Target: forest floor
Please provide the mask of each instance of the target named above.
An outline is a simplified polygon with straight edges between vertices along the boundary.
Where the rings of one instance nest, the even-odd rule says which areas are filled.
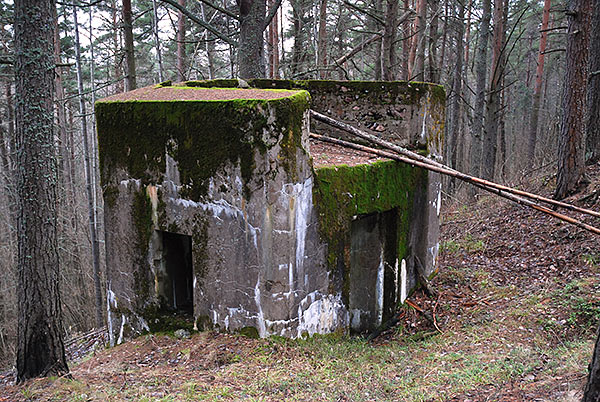
[[[71,366],[72,377],[34,380],[18,386],[11,384],[11,377],[0,378],[0,401],[418,401],[576,401],[581,398],[600,313],[600,245],[594,235],[541,214],[494,198],[483,197],[476,206],[454,202],[444,209],[439,273],[431,282],[438,295],[432,298],[417,290],[410,298],[414,305],[436,318],[433,324],[413,307],[406,307],[398,313],[401,322],[372,341],[359,337],[333,335],[294,340],[278,338],[252,339],[237,335],[208,332],[194,333],[189,339],[178,339],[168,334],[145,335],[117,347],[95,351]],[[600,209],[596,196],[600,193],[600,168],[591,169],[592,182],[586,191],[568,200],[593,209]],[[528,185],[529,189],[548,195],[553,187],[552,178],[541,178]]]

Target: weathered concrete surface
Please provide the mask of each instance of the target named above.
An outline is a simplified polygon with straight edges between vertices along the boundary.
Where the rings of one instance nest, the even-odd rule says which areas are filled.
[[[414,265],[420,260],[428,274],[435,268],[439,188],[436,179],[412,169],[407,177],[411,181],[402,184],[403,172],[394,173],[398,184],[387,183],[385,190],[407,187],[400,200],[377,204],[376,186],[365,191],[357,187],[353,196],[366,195],[356,218],[344,215],[342,243],[333,242],[325,233],[323,211],[330,205],[315,205],[323,191],[310,162],[308,140],[308,93],[294,91],[283,97],[279,91],[278,99],[206,101],[185,100],[137,101],[130,99],[108,99],[96,105],[105,207],[109,330],[112,344],[145,330],[159,329],[163,323],[161,310],[174,305],[173,294],[179,286],[166,266],[165,232],[190,236],[192,260],[193,323],[196,328],[216,327],[223,330],[253,332],[262,337],[274,334],[292,337],[343,330],[369,331],[378,325],[390,314],[400,298],[402,259],[408,264],[405,287],[409,289],[415,284]],[[420,106],[420,110],[429,110],[419,124],[428,134],[442,131],[432,119],[440,106]],[[441,139],[427,134],[425,143],[436,153]],[[332,89],[321,101],[331,105],[335,100]],[[401,127],[388,115],[387,129]],[[151,89],[145,89],[145,96],[151,97]],[[194,91],[182,86],[178,91]],[[350,100],[339,98],[339,105]],[[281,81],[280,89],[290,82]],[[380,205],[373,211],[368,205]],[[370,267],[360,268],[368,260]],[[418,102],[427,103],[427,96]]]

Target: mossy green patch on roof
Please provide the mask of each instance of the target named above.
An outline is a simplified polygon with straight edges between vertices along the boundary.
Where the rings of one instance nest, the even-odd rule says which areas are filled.
[[[352,95],[362,97],[370,97],[375,104],[390,103],[392,99],[401,98],[407,104],[417,103],[423,97],[428,98],[432,103],[445,104],[445,91],[442,85],[423,82],[405,81],[348,81],[326,80],[283,80],[261,79],[246,80],[250,87],[264,89],[285,89],[290,90],[299,89],[322,92],[334,92],[340,95]],[[184,85],[188,87],[210,88],[227,87],[238,87],[238,80],[206,80],[204,81],[187,81],[178,85]]]
[[[179,99],[136,99],[140,93],[119,97],[113,97],[97,102],[95,107],[98,124],[100,160],[103,186],[113,184],[113,177],[119,168],[124,170],[129,177],[138,178],[144,183],[161,182],[166,170],[166,156],[171,156],[179,169],[183,196],[197,201],[206,192],[209,179],[228,161],[235,165],[239,165],[247,196],[247,185],[254,169],[255,152],[265,152],[282,136],[296,144],[300,143],[302,132],[302,114],[309,106],[309,94],[304,91],[224,90],[209,90],[213,93],[267,93],[265,99],[239,98],[216,100],[195,99],[191,101]],[[179,90],[170,88],[171,93],[197,92],[199,89]],[[167,88],[152,88],[152,94]],[[290,162],[289,167],[296,166]]]

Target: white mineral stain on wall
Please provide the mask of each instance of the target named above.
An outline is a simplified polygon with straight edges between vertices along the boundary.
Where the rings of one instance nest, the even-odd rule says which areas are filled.
[[[380,256],[380,262],[378,268],[376,282],[376,309],[377,319],[376,324],[377,326],[381,325],[382,321],[383,314],[384,294],[384,263],[385,265],[384,256],[384,251],[381,247]]]
[[[435,269],[437,263],[437,259],[439,251],[439,242],[435,244],[435,246],[428,248],[428,253],[430,254],[431,258],[431,264],[432,269]]]
[[[341,327],[345,327],[348,325],[349,317],[348,313],[341,299],[341,295],[322,295],[319,291],[315,291],[306,296],[300,303],[298,309],[298,323],[297,336],[329,333]]]
[[[117,341],[117,345],[122,343],[123,339],[124,331],[124,327],[126,323],[126,318],[124,314],[122,314],[121,327],[120,325],[119,336]]]
[[[254,297],[256,305],[258,312],[257,322],[259,335],[261,338],[267,336],[267,334],[264,316],[261,303],[260,280],[258,277],[254,292]]]
[[[404,303],[407,297],[407,270],[406,263],[405,259],[402,259],[401,266],[401,271],[400,275],[401,279],[401,284],[400,303],[402,304]]]
[[[257,239],[257,234],[261,229],[250,225],[246,218],[244,211],[242,209],[230,204],[226,200],[222,199],[207,203],[197,202],[181,198],[170,198],[170,201],[185,208],[201,208],[202,210],[211,212],[216,219],[221,219],[220,216],[224,214],[225,216],[234,218],[237,217],[243,220],[251,236],[255,248],[258,248]]]

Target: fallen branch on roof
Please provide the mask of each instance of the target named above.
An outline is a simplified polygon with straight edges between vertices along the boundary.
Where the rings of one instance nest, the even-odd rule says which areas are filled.
[[[523,205],[527,206],[566,222],[596,234],[600,234],[600,229],[563,214],[554,211],[546,207],[519,196],[509,193],[508,191],[487,185],[475,180],[476,178],[456,171],[441,164],[406,150],[405,151],[411,154],[418,156],[420,160],[414,159],[394,153],[373,148],[334,138],[319,135],[311,133],[311,137],[321,141],[328,142],[374,154],[422,168],[442,174],[457,178],[464,181],[468,182],[477,187]],[[496,185],[502,187],[506,186]]]
[[[460,172],[445,165],[382,139],[348,124],[311,110],[311,116],[318,120],[375,144],[386,148],[411,159],[445,169],[445,173],[439,172],[448,176],[450,172],[454,172],[454,177],[472,184],[495,188],[504,192],[513,194],[549,204],[558,207],[577,212],[600,218],[600,212],[591,210],[528,192],[509,187],[483,179]]]

